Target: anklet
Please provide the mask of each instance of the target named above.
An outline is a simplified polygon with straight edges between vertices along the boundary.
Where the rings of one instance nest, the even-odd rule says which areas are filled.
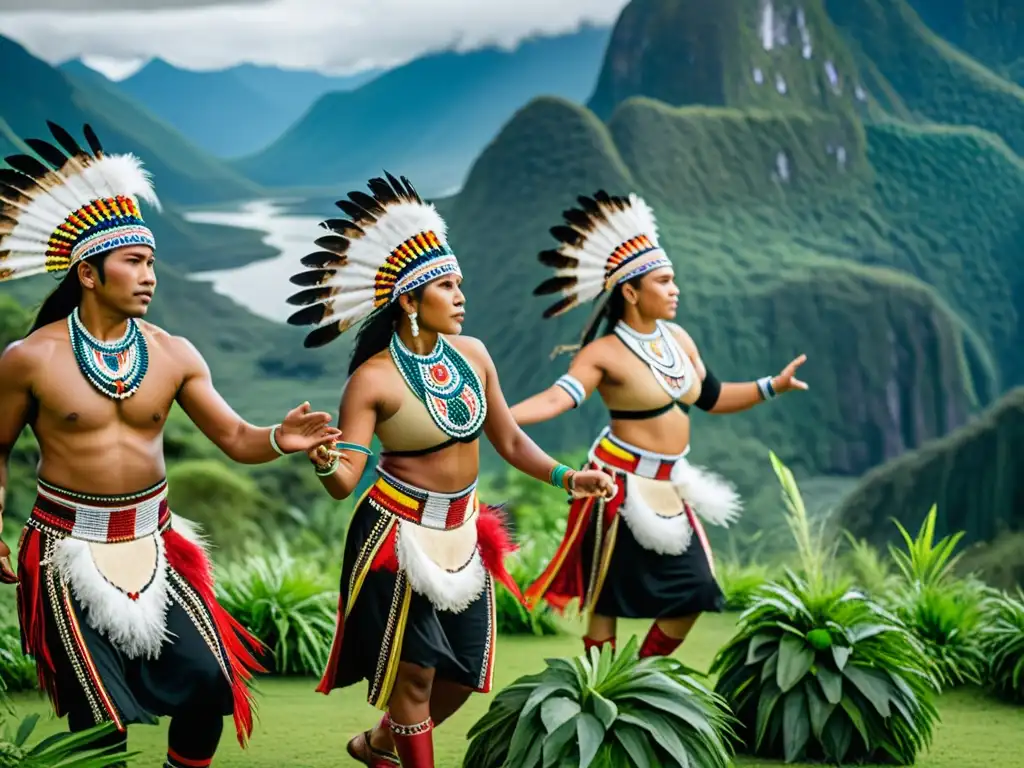
[[[397,736],[412,736],[429,731],[433,727],[432,719],[429,717],[420,723],[409,725],[403,725],[396,723],[392,718],[390,721],[390,727],[393,734]]]

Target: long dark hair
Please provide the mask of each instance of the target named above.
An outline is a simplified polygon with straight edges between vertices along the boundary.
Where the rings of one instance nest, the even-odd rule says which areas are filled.
[[[580,350],[597,337],[601,328],[602,320],[604,320],[604,328],[600,335],[604,336],[613,332],[615,327],[624,315],[626,303],[622,288],[628,284],[639,290],[639,286],[644,276],[640,275],[614,287],[596,316],[592,320],[580,342]]]
[[[392,335],[395,331],[404,311],[397,300],[384,307],[364,322],[357,334],[356,342],[349,365],[348,374],[350,377],[360,365],[389,346]],[[411,292],[414,298],[421,300],[427,286],[420,286]]]
[[[72,267],[55,289],[45,298],[27,335],[49,324],[66,319],[81,302],[82,294],[82,287],[79,277],[77,267]],[[104,283],[104,263],[109,251],[90,258],[86,261],[96,269],[98,280]]]

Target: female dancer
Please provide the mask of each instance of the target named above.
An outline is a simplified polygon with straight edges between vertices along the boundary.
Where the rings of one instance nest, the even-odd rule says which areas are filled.
[[[615,645],[616,617],[655,619],[641,647],[640,656],[670,655],[681,643],[702,611],[721,611],[722,594],[714,578],[712,557],[699,517],[726,526],[740,511],[740,499],[723,479],[686,462],[690,441],[689,407],[694,406],[712,413],[737,413],[789,390],[808,388],[793,375],[806,356],[797,357],[777,376],[746,383],[720,383],[702,360],[693,339],[674,322],[679,292],[670,260],[659,246],[653,212],[638,196],[612,197],[601,191],[592,198],[578,197],[582,208],[565,211],[566,224],[551,229],[561,246],[540,254],[540,261],[558,271],[533,292],[537,295],[561,293],[563,297],[543,314],[547,319],[593,299],[599,299],[568,372],[546,390],[516,405],[511,411],[520,425],[544,422],[579,405],[596,389],[610,411],[611,421],[590,448],[588,468],[604,468],[615,474],[618,490],[613,499],[582,499],[571,502],[566,535],[547,569],[525,592],[528,606],[542,598],[559,611],[574,597],[590,616],[584,647]],[[606,318],[604,335],[595,339],[602,318]],[[690,546],[695,532],[701,546]]]
[[[302,259],[312,270],[293,276],[292,283],[311,287],[292,296],[289,303],[307,306],[290,317],[291,324],[318,326],[306,338],[306,347],[325,345],[369,314],[359,333],[340,407],[341,452],[310,452],[324,487],[337,500],[351,495],[363,472],[374,433],[384,448],[375,483],[358,501],[346,538],[337,629],[327,668],[317,691],[324,693],[367,679],[369,702],[388,713],[377,727],[349,741],[349,754],[370,766],[433,767],[432,728],[454,713],[472,691],[489,692],[494,658],[495,622],[494,579],[522,598],[502,562],[512,548],[497,512],[480,503],[475,492],[479,461],[478,437],[483,432],[506,461],[525,473],[581,497],[614,495],[611,476],[599,470],[576,472],[546,456],[515,423],[502,394],[493,362],[480,340],[459,336],[466,311],[459,264],[445,240],[446,225],[431,205],[423,203],[409,182],[389,175],[369,181],[372,196],[356,191],[337,204],[352,220],[331,219],[321,225],[335,233],[315,241],[323,250]]]

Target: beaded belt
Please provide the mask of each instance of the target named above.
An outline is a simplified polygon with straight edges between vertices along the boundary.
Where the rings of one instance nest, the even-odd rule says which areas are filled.
[[[645,478],[657,480],[670,480],[674,466],[689,452],[689,445],[683,453],[675,455],[660,454],[637,447],[625,442],[611,434],[610,430],[606,428],[590,450],[590,458],[597,463]]]
[[[424,527],[439,530],[448,530],[459,527],[473,510],[476,497],[476,482],[465,489],[455,493],[442,493],[424,490],[403,482],[378,467],[378,479],[371,488],[367,497],[371,504],[380,511],[387,512]]]
[[[165,527],[171,518],[167,498],[167,484],[165,479],[150,488],[134,494],[111,496],[89,495],[69,491],[39,480],[37,484],[37,498],[28,524],[45,531],[61,533],[75,539],[104,543],[127,542],[150,535]]]

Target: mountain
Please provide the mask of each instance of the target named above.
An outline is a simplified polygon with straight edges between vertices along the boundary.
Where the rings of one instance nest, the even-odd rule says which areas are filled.
[[[351,76],[330,77],[313,71],[290,70],[254,65],[242,65],[215,71],[194,71],[178,68],[160,59],[154,59],[133,75],[112,85],[118,90],[146,107],[205,151],[220,157],[234,157],[256,152],[278,137],[312,105],[317,98],[329,92],[350,90],[372,79],[380,72],[370,71]],[[89,68],[76,59],[60,66],[63,71],[79,75]]]
[[[511,52],[493,48],[464,53],[448,52],[427,56],[395,69],[350,92],[323,95],[301,119],[265,150],[235,162],[236,169],[266,186],[359,185],[384,167],[412,178],[423,193],[438,194],[461,183],[470,164],[503,125],[529,99],[545,93],[583,102],[589,95],[610,34],[607,29],[586,28],[574,34],[530,40]]]
[[[899,532],[889,521],[894,518],[915,532],[932,504],[937,504],[936,536],[965,531],[964,545],[986,542],[1013,531],[1024,531],[1024,484],[1019,469],[1019,458],[1024,450],[1024,388],[1016,388],[1005,394],[978,419],[948,435],[868,473],[836,509],[836,521],[855,535],[879,545],[898,540]],[[1016,563],[1022,562],[1022,552],[1016,552]]]
[[[536,261],[536,253],[554,244],[547,231],[579,194],[637,192],[652,205],[682,288],[679,317],[720,379],[746,381],[776,371],[803,351],[809,390],[725,419],[694,412],[693,460],[716,468],[737,483],[753,509],[778,506],[777,486],[766,458],[770,447],[801,475],[852,479],[963,427],[1008,387],[1024,382],[1024,326],[1024,164],[1016,150],[1024,92],[934,36],[905,2],[809,0],[764,24],[764,1],[633,0],[618,20],[589,109],[557,98],[536,98],[513,117],[475,162],[460,193],[437,204],[449,223],[451,243],[463,257],[469,312],[467,331],[487,338],[510,403],[548,387],[569,365],[569,358],[548,359],[553,346],[574,341],[588,311],[580,308],[557,320],[539,320],[546,302],[529,294],[550,272]],[[578,411],[528,430],[550,452],[571,451],[590,441],[607,416],[596,398]],[[715,76],[687,81],[687,67]]]
[[[51,120],[80,136],[83,123],[90,123],[109,152],[133,152],[141,157],[152,174],[162,201],[181,204],[206,203],[251,198],[261,195],[260,188],[224,163],[199,149],[140,105],[120,92],[98,73],[67,74],[32,56],[22,46],[0,36],[0,71],[19,74],[10,78],[0,97],[0,118],[7,129],[0,128],[0,149],[5,155],[15,150],[12,136],[48,136],[46,121]]]

